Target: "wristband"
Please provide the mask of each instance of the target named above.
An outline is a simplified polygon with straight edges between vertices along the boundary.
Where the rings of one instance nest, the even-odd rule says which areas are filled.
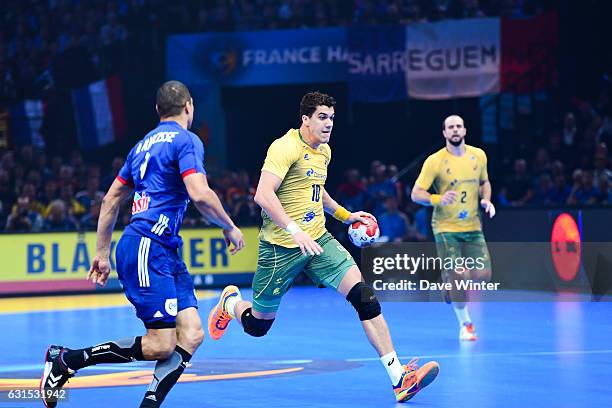
[[[293,236],[295,234],[302,231],[300,227],[297,225],[295,221],[291,221],[284,230]]]
[[[430,198],[430,202],[432,206],[436,206],[440,204],[441,200],[441,195],[437,194],[432,194]]]
[[[343,222],[341,223],[346,223],[350,216],[350,212],[345,208],[341,206],[338,206],[338,207],[335,211],[332,216],[339,221]]]

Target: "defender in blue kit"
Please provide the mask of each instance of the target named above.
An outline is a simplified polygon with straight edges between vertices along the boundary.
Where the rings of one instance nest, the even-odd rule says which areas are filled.
[[[160,86],[156,96],[156,109],[161,120],[159,125],[133,147],[120,171],[103,200],[97,231],[97,252],[87,278],[103,287],[110,273],[110,241],[121,203],[132,194],[133,198],[131,221],[117,245],[116,254],[118,276],[124,287],[126,296],[135,307],[138,318],[142,320],[147,330],[145,335],[120,339],[81,349],[72,349],[52,344],[45,354],[45,365],[40,385],[46,407],[57,407],[54,390],[59,390],[79,369],[101,363],[122,363],[144,360],[157,360],[153,379],[139,407],[159,407],[186,367],[204,337],[192,280],[183,261],[179,258],[178,249],[182,243],[179,233],[184,214],[190,201],[209,220],[222,228],[230,253],[234,254],[244,247],[243,235],[224,210],[218,198],[208,185],[204,165],[204,147],[198,137],[188,130],[193,120],[194,106],[188,88],[178,81],[169,81]]]

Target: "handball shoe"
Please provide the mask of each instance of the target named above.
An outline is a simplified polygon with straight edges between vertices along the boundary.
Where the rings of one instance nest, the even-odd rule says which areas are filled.
[[[439,366],[437,362],[432,361],[425,364],[420,368],[417,364],[418,358],[413,358],[409,363],[404,366],[404,371],[397,386],[393,386],[397,402],[406,402],[412,398],[420,391],[431,383],[437,376],[439,372]]]
[[[45,362],[44,371],[40,381],[40,391],[43,402],[47,408],[56,408],[59,397],[59,392],[64,385],[76,372],[67,367],[63,361],[62,356],[68,349],[62,346],[52,345],[47,350],[45,357]]]
[[[232,318],[227,308],[227,300],[233,297],[241,298],[239,290],[236,286],[232,285],[225,287],[216,306],[210,311],[208,319],[208,331],[211,338],[217,340],[223,336]]]

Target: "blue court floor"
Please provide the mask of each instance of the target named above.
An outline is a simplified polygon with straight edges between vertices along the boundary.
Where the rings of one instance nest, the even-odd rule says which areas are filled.
[[[420,407],[514,407],[525,406],[554,407],[612,407],[612,302],[549,302],[471,304],[470,312],[480,338],[476,343],[459,343],[458,325],[451,307],[443,303],[383,303],[383,312],[389,324],[396,348],[404,364],[417,355],[424,361],[435,359],[440,363],[441,369],[438,379],[405,406]],[[331,291],[312,288],[293,288],[285,297],[276,321],[267,337],[255,339],[243,333],[237,323],[232,323],[226,337],[214,342],[207,337],[184,376],[187,381],[177,384],[166,400],[164,407],[391,407],[396,405],[387,374],[367,341],[355,313],[346,301]],[[129,305],[93,309],[11,313],[0,310],[0,386],[11,384],[38,384],[45,349],[51,343],[78,348],[108,340],[141,334],[144,330]],[[107,365],[83,369],[69,384],[81,387],[69,389],[69,401],[58,406],[71,407],[137,407],[150,379],[154,363],[136,363],[127,365]],[[3,401],[0,407],[34,407],[42,403]],[[199,303],[203,321],[216,300],[208,299]],[[251,292],[244,289],[243,296],[250,299]]]

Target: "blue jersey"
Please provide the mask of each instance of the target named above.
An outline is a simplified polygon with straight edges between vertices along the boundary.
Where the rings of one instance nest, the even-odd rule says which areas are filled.
[[[144,236],[169,247],[176,248],[182,243],[179,233],[184,214],[190,201],[183,178],[192,173],[205,173],[203,162],[204,156],[204,146],[198,137],[175,122],[160,122],[158,126],[133,147],[117,177],[120,182],[134,187],[134,194],[131,220],[123,234]]]

